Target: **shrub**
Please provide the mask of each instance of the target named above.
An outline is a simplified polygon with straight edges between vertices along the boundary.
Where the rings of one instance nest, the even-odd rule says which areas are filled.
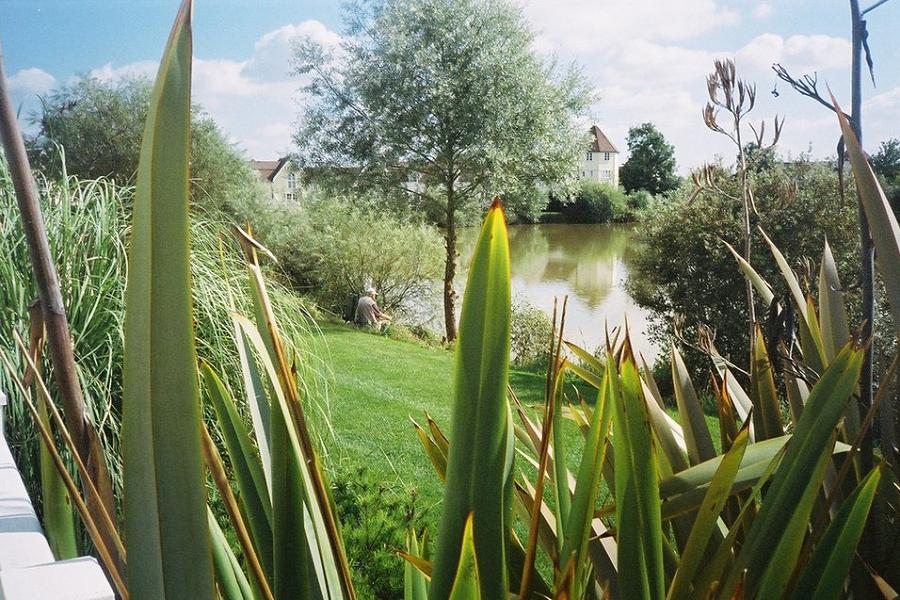
[[[626,195],[626,202],[628,209],[639,212],[647,209],[654,203],[654,196],[649,192],[645,190],[637,190]]]
[[[59,180],[66,172],[82,179],[113,178],[119,185],[133,182],[150,99],[151,84],[146,78],[132,77],[110,82],[86,76],[60,87],[43,100],[42,111],[31,116],[32,123],[37,126],[37,132],[26,140],[32,162],[37,169],[49,177]],[[232,211],[234,206],[258,192],[254,176],[245,160],[230,143],[214,121],[198,104],[191,110],[191,191],[193,202],[207,209]]]
[[[439,232],[434,228],[381,209],[370,198],[362,198],[358,201],[342,198],[324,198],[311,195],[302,206],[278,206],[258,201],[243,209],[260,239],[279,259],[282,268],[295,288],[308,291],[324,307],[342,314],[350,294],[359,294],[371,284],[378,290],[380,307],[387,312],[415,313],[417,306],[428,301],[443,271],[443,243]]]
[[[541,367],[545,369],[550,337],[553,333],[553,327],[545,313],[522,299],[518,299],[513,303],[511,318],[511,354],[513,363],[522,367]]]
[[[720,195],[705,192],[693,197],[690,186],[682,186],[669,200],[650,213],[636,230],[637,251],[627,283],[630,295],[642,306],[652,310],[656,337],[667,347],[674,331],[672,316],[683,315],[682,333],[690,340],[696,340],[699,326],[705,325],[715,329],[715,342],[719,351],[743,364],[748,351],[746,318],[734,318],[746,314],[744,279],[724,241],[740,248],[741,212],[739,203]],[[804,260],[810,259],[815,270],[826,235],[837,260],[842,282],[855,281],[856,257],[856,199],[848,176],[843,197],[839,193],[838,177],[831,166],[802,162],[752,174],[758,216],[756,221],[784,254],[803,279],[810,281]],[[780,293],[786,289],[766,243],[754,226],[752,266]],[[734,175],[722,170],[719,183],[727,193],[740,196],[739,187]],[[758,305],[756,314],[765,315],[767,307]]]
[[[401,310],[421,300],[432,292],[434,282],[442,273],[443,244],[439,233],[432,227],[403,220],[389,214],[374,210],[357,209],[340,201],[325,201],[311,212],[310,245],[314,260],[313,272],[317,285],[316,296],[329,307],[334,302],[342,303],[348,294],[361,291],[370,284],[378,290],[380,306],[387,311]]]
[[[354,576],[354,583],[360,598],[392,600],[403,596],[403,560],[395,552],[404,549],[406,532],[411,527],[419,527],[415,490],[410,492],[400,484],[387,484],[376,474],[363,467],[348,473],[338,473],[333,484],[333,498],[343,529],[345,545]]]
[[[573,201],[564,207],[570,221],[578,223],[605,223],[616,222],[625,220],[626,212],[626,199],[624,193],[620,189],[594,181],[583,181]]]

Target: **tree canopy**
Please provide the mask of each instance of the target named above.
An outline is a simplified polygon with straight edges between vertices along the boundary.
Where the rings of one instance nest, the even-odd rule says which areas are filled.
[[[32,162],[45,176],[61,177],[64,157],[66,173],[82,178],[110,177],[124,183],[132,181],[137,168],[141,142],[150,98],[151,86],[148,80],[138,77],[111,82],[83,76],[73,83],[61,87],[42,99],[42,109],[31,117],[38,130],[26,142]],[[197,105],[192,110],[191,184],[193,198],[207,207],[229,207],[243,195],[254,193],[254,179],[248,165],[211,118]]]
[[[667,142],[663,135],[653,124],[648,122],[636,127],[630,128],[627,137],[627,143],[629,150],[629,159],[623,164],[620,174],[620,180],[626,191],[645,190],[655,195],[670,191],[678,187],[679,181],[675,171],[676,165],[674,154],[674,146]]]
[[[894,138],[882,142],[877,152],[871,156],[871,160],[872,166],[876,173],[889,180],[900,176],[900,139]]]
[[[532,52],[533,38],[519,7],[505,0],[386,0],[348,8],[348,29],[340,49],[329,49],[307,39],[296,51],[296,73],[312,77],[305,90],[312,100],[303,114],[295,139],[300,164],[323,177],[348,177],[355,186],[375,186],[407,194],[412,207],[445,230],[447,252],[445,275],[445,321],[448,340],[456,336],[453,283],[456,267],[456,226],[478,216],[496,194],[502,197],[508,210],[521,215],[536,215],[548,201],[542,184],[572,183],[585,136],[573,118],[585,108],[590,95],[576,68],[562,70],[541,60]]]
[[[886,195],[895,214],[900,214],[900,139],[894,138],[882,142],[877,152],[871,156],[871,162],[876,174],[880,177]]]

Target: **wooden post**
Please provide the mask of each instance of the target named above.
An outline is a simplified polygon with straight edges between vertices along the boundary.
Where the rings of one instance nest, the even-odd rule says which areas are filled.
[[[74,359],[73,346],[57,273],[50,249],[36,189],[27,155],[9,93],[3,60],[3,52],[0,46],[0,136],[13,183],[38,292],[56,384],[63,407],[67,426],[79,455],[85,464],[109,514],[115,515],[115,504],[109,471],[93,426],[88,417]],[[90,498],[87,505],[96,515],[100,512],[96,499]]]
[[[23,141],[9,94],[1,46],[0,49],[0,136],[13,183],[36,282],[49,344],[55,379],[65,411],[66,420],[83,460],[89,457],[86,429],[87,416],[75,365],[67,318],[64,307],[57,273],[51,254],[34,181]]]

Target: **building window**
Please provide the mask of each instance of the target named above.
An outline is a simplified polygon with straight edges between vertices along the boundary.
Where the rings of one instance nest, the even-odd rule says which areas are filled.
[[[612,171],[610,170],[603,170],[599,173],[601,173],[601,178],[606,180],[610,180],[612,177]]]
[[[285,196],[285,200],[286,202],[290,202],[294,201],[294,194],[292,193],[286,193]]]
[[[610,160],[610,154],[609,152],[605,152],[604,155],[604,160],[606,161]]]
[[[287,179],[287,187],[292,190],[297,189],[297,176],[295,172],[289,172]]]
[[[593,159],[593,153],[589,151],[586,154],[586,160],[588,161],[592,161]]]

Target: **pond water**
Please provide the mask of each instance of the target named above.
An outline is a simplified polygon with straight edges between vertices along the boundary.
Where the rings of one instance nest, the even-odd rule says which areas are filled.
[[[652,364],[658,352],[647,336],[648,312],[636,305],[624,287],[628,272],[629,261],[635,252],[632,245],[633,229],[630,225],[537,224],[509,226],[512,267],[512,293],[514,301],[523,300],[543,310],[549,317],[552,313],[554,298],[568,297],[565,338],[592,351],[604,342],[606,328],[621,327],[627,321],[634,349]],[[468,266],[478,231],[473,227],[460,232],[460,266]]]

